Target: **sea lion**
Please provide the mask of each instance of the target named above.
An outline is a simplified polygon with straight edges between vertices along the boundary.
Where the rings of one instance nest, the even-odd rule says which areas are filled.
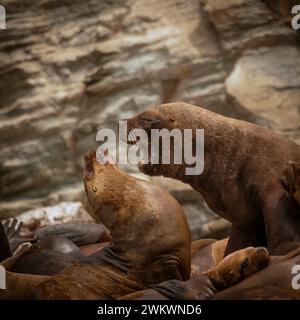
[[[112,242],[103,249],[92,256],[98,263],[77,263],[64,269],[41,284],[35,291],[35,298],[42,299],[115,299],[123,295],[142,289],[148,285],[171,279],[186,280],[190,277],[191,259],[191,235],[186,219],[181,207],[173,197],[163,190],[144,181],[137,179],[126,174],[114,165],[109,163],[101,163],[97,161],[95,152],[90,152],[85,157],[84,183],[87,197],[92,214],[96,221],[101,221],[110,231]]]
[[[282,185],[281,179],[287,162],[291,161],[300,162],[300,146],[289,140],[267,129],[262,128],[254,124],[220,115],[200,107],[178,102],[156,106],[128,120],[128,131],[132,133],[132,129],[144,129],[148,136],[148,154],[149,160],[151,155],[151,129],[166,129],[170,130],[178,128],[182,133],[184,129],[193,129],[193,135],[192,145],[195,151],[195,129],[204,129],[204,172],[199,175],[186,175],[186,168],[193,167],[185,163],[181,164],[174,164],[174,143],[171,143],[171,164],[154,164],[148,163],[140,164],[140,170],[147,175],[161,175],[180,180],[189,184],[202,195],[210,208],[219,215],[233,224],[225,255],[250,245],[255,246],[266,246],[272,254],[277,255],[284,254],[300,246],[300,221],[299,206],[292,196]]]
[[[150,289],[128,295],[121,298],[123,300],[147,300],[158,299],[163,300],[167,299],[178,300],[205,300],[210,299],[218,292],[236,284],[267,266],[269,254],[265,248],[261,247],[257,248],[249,247],[248,248],[239,250],[227,256],[206,272],[196,275],[192,275],[190,279],[186,281],[170,280],[154,286]]]
[[[273,300],[284,299],[282,300],[291,299],[300,299],[300,289],[294,285],[299,286],[299,282],[300,248],[298,248],[284,256],[271,257],[269,266],[246,279],[240,283],[225,290],[215,294],[212,299],[217,300],[224,300],[235,299],[239,300],[244,299],[254,299]]]
[[[54,275],[66,268],[68,266],[72,265],[77,262],[90,261],[86,256],[82,254],[80,250],[73,242],[66,238],[61,236],[47,236],[31,246],[29,250],[27,250],[16,259],[14,261],[7,270],[18,273],[37,275]]]
[[[52,275],[56,274],[62,270],[78,261],[87,261],[93,263],[92,254],[100,250],[100,246],[88,255],[92,257],[88,260],[77,245],[85,245],[103,240],[110,241],[109,231],[101,223],[97,224],[93,223],[79,223],[77,224],[60,224],[43,227],[37,230],[35,234],[35,238],[31,240],[32,246],[16,258],[13,259],[14,263],[10,263],[9,270],[13,272],[37,275]],[[18,235],[20,230],[20,226],[15,230],[17,222],[16,218],[10,225],[6,222],[5,227],[7,238],[16,239],[18,243],[29,241],[29,240]]]

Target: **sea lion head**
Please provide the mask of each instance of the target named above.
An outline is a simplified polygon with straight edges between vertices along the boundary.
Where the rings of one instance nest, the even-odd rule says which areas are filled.
[[[226,288],[236,284],[237,283],[248,276],[266,267],[268,263],[269,255],[268,250],[263,247],[249,247],[244,249],[239,250],[227,256],[223,259],[213,268],[207,272],[211,279],[218,289]]]
[[[168,131],[171,136],[176,133],[180,132],[181,136],[183,133],[183,129],[194,129],[192,123],[193,123],[193,119],[187,104],[183,103],[170,103],[166,104],[155,106],[135,116],[127,121],[127,127],[130,139],[129,144],[134,144],[137,140],[141,146],[146,145],[147,160],[139,164],[139,169],[144,173],[151,176],[160,175],[168,176],[169,172],[176,173],[181,176],[184,175],[184,167],[189,166],[184,163],[184,157],[181,157],[184,165],[176,163],[174,155],[174,145],[179,144],[175,138],[170,139],[170,146],[163,143],[162,139],[158,148],[152,148],[150,144],[153,144],[153,139],[151,139],[151,131],[153,130]],[[169,148],[170,156],[170,161],[167,165],[162,162],[162,153],[161,151],[164,147]],[[143,143],[140,136],[134,134],[134,129],[142,129],[146,131],[148,139],[147,143]],[[151,157],[155,152],[159,160],[158,165],[150,161]],[[183,147],[179,152],[183,153]]]
[[[115,211],[114,204],[109,194],[116,194],[119,189],[119,183],[121,183],[123,173],[110,161],[105,158],[103,154],[90,151],[84,155],[84,184],[88,203],[86,204],[88,210],[95,220],[97,222],[102,222],[107,228],[111,228],[117,218],[114,214]]]

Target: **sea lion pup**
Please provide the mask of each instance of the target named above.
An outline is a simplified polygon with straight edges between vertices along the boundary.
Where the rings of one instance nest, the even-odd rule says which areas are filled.
[[[145,290],[140,292],[136,292],[121,298],[123,300],[148,300],[159,299],[163,300],[167,299],[178,300],[205,300],[210,299],[219,291],[232,286],[267,266],[269,254],[265,248],[261,247],[256,248],[248,247],[248,248],[237,251],[227,256],[206,272],[196,275],[192,275],[190,279],[184,282],[176,280],[170,280],[157,285],[152,286],[152,289]]]
[[[183,129],[193,129],[192,145],[194,150],[196,145],[196,129],[204,129],[204,172],[199,175],[186,175],[186,169],[192,166],[183,161],[183,164],[174,164],[174,143],[171,143],[171,164],[157,164],[145,163],[140,165],[140,170],[147,175],[161,175],[180,180],[189,184],[202,195],[211,209],[222,217],[230,221],[233,225],[226,251],[227,254],[250,245],[255,246],[267,246],[271,254],[284,254],[300,246],[300,221],[299,206],[283,186],[280,178],[288,161],[300,162],[300,146],[271,131],[247,122],[226,117],[196,106],[178,102],[156,106],[130,119],[127,123],[131,138],[133,137],[132,129],[144,129],[148,136],[148,160],[151,156],[151,129],[180,129],[183,134]],[[143,145],[142,137],[140,137],[140,145]]]
[[[252,299],[273,300],[277,300],[281,299],[285,300],[290,299],[300,299],[299,280],[300,250],[300,247],[284,256],[271,257],[269,266],[234,286],[220,292],[213,296],[213,300],[226,300],[233,299],[240,300],[244,299],[248,300]]]
[[[98,163],[95,152],[90,152],[85,157],[84,181],[87,198],[94,217],[96,221],[101,221],[110,231],[112,242],[93,256],[97,260],[97,264],[76,264],[65,269],[42,284],[37,288],[35,297],[41,299],[115,299],[123,295],[142,289],[148,285],[158,283],[170,279],[186,280],[190,277],[191,234],[185,216],[179,204],[171,195],[157,187],[146,182],[127,175],[114,165],[109,163]]]

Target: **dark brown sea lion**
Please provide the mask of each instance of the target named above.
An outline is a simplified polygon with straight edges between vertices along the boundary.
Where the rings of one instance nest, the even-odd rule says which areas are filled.
[[[196,275],[192,275],[190,279],[186,281],[170,280],[157,285],[152,286],[152,289],[145,290],[128,295],[121,298],[122,300],[131,299],[139,300],[144,299],[151,300],[155,299],[190,300],[205,300],[210,299],[219,291],[232,286],[249,276],[254,274],[258,271],[267,266],[268,260],[268,251],[264,248],[258,248],[248,247],[248,248],[237,251],[227,256],[206,272]]]
[[[82,223],[76,224],[61,224],[48,226],[37,230],[35,234],[35,239],[32,240],[32,246],[16,259],[14,259],[14,264],[10,264],[9,270],[13,272],[37,275],[52,275],[56,274],[62,270],[78,261],[86,261],[91,263],[95,263],[95,259],[91,258],[87,259],[76,244],[87,244],[104,240],[108,241],[110,238],[109,232],[102,224]],[[19,243],[29,241],[25,238],[19,237]],[[8,230],[14,229],[16,223],[12,223]],[[7,232],[6,231],[7,237],[11,236],[11,231]]]
[[[91,261],[86,256],[82,254],[80,250],[73,242],[66,238],[61,236],[47,236],[33,245],[17,259],[15,261],[8,270],[13,272],[20,273],[38,275],[54,275],[71,265],[79,261]]]
[[[128,121],[128,131],[138,128],[145,129],[148,135],[148,154],[150,160],[151,152],[150,133],[151,129],[180,129],[183,133],[183,129],[193,129],[193,147],[195,151],[195,135],[196,129],[204,129],[204,172],[199,175],[186,175],[185,169],[192,166],[185,163],[181,164],[174,164],[174,143],[171,143],[171,164],[154,164],[146,163],[140,165],[141,171],[148,175],[160,175],[177,179],[189,184],[202,195],[211,209],[219,215],[231,222],[233,226],[226,251],[227,254],[250,245],[257,246],[267,246],[272,254],[284,254],[300,246],[300,215],[299,206],[292,196],[283,186],[281,180],[285,167],[288,161],[300,162],[300,146],[273,132],[244,121],[228,118],[199,107],[183,103],[171,103],[157,106],[134,117]]]
[[[41,299],[115,299],[123,295],[142,289],[148,285],[158,283],[170,279],[186,280],[190,277],[191,257],[191,244],[190,231],[184,214],[180,206],[174,198],[163,190],[144,181],[129,176],[110,163],[102,164],[97,162],[95,152],[91,152],[85,156],[85,169],[84,178],[86,194],[95,220],[100,221],[109,229],[113,241],[103,249],[92,256],[98,263],[77,263],[67,268],[40,285],[35,292],[35,297]]]

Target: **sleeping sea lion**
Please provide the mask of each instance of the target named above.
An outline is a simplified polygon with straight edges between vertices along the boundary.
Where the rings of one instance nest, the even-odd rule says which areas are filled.
[[[174,143],[171,143],[171,164],[154,164],[148,163],[140,164],[140,170],[147,175],[161,175],[180,180],[189,184],[202,195],[211,209],[222,217],[230,221],[233,225],[226,251],[227,254],[250,245],[267,247],[271,254],[279,255],[284,254],[300,246],[300,215],[299,206],[292,196],[282,185],[281,179],[287,162],[291,161],[300,162],[300,146],[289,140],[271,131],[260,127],[252,123],[226,117],[196,106],[178,102],[156,106],[134,117],[127,122],[129,133],[134,129],[143,129],[147,132],[148,140],[148,160],[151,156],[151,129],[180,129],[183,134],[183,129],[192,129],[193,133],[192,144],[194,151],[196,146],[195,136],[196,129],[204,129],[204,171],[199,175],[186,175],[186,169],[193,166],[186,163],[180,164],[174,164]]]
[[[53,275],[64,269],[64,268],[73,264],[77,261],[85,261],[96,262],[91,258],[88,260],[77,245],[86,245],[94,242],[103,241],[110,241],[109,231],[101,223],[97,224],[93,223],[75,223],[73,224],[60,224],[48,226],[38,229],[35,234],[35,238],[31,240],[32,246],[13,259],[14,263],[10,263],[9,271],[20,273],[39,275]],[[16,218],[8,229],[8,223],[5,224],[7,237],[18,240],[18,243],[29,241],[28,239],[18,236],[18,238],[10,236],[16,225]],[[94,252],[100,250],[99,245],[97,249],[94,249]],[[91,251],[90,256],[93,256]]]
[[[298,248],[284,256],[271,257],[270,262],[268,267],[260,271],[236,285],[229,288],[214,295],[212,299],[219,300],[224,300],[234,299],[239,300],[244,299],[248,300],[251,299],[276,300],[280,299],[281,300],[293,299],[298,300],[300,299],[300,266],[300,248]]]
[[[163,300],[167,299],[178,300],[204,300],[211,299],[217,292],[234,285],[267,266],[269,254],[265,248],[260,247],[258,248],[248,247],[248,248],[237,251],[227,256],[206,272],[196,275],[192,275],[190,279],[186,281],[170,280],[157,285],[152,286],[152,289],[144,290],[120,298],[123,300]]]
[[[13,272],[36,275],[54,275],[71,265],[79,261],[90,261],[71,240],[61,236],[47,236],[32,245],[30,248],[19,255],[18,259],[15,259],[8,270]]]

